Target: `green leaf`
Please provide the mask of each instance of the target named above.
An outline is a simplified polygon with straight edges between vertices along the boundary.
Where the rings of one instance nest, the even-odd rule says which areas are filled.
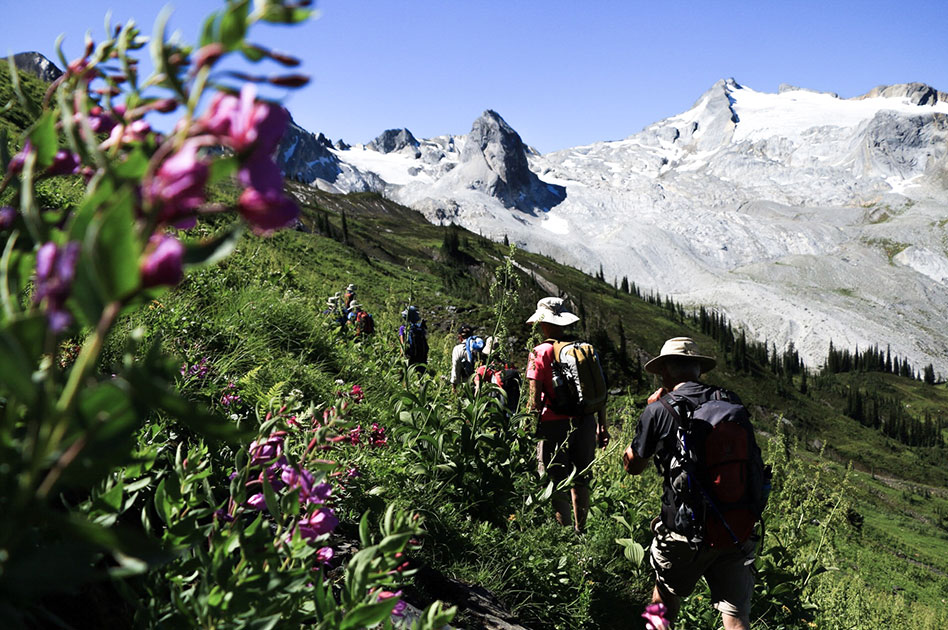
[[[211,239],[195,243],[186,243],[183,261],[186,265],[213,265],[233,252],[243,232],[242,224],[236,223],[234,225]]]
[[[365,603],[357,605],[356,607],[345,615],[340,626],[340,630],[358,630],[373,626],[391,617],[392,612],[400,598],[398,597],[392,597],[373,603]]]
[[[102,216],[101,222],[93,221],[93,233],[95,237],[93,248],[93,254],[99,276],[103,279],[108,294],[104,297],[107,302],[124,299],[138,288],[140,283],[139,260],[141,253],[134,230],[135,221],[132,194],[128,187],[122,187],[114,201]]]
[[[370,535],[369,522],[369,512],[365,511],[360,520],[359,529],[360,541],[363,548],[370,546],[372,542]]]
[[[0,381],[11,394],[26,400],[32,399],[35,394],[35,385],[32,378],[42,352],[46,331],[46,321],[40,314],[12,321],[0,330]]]
[[[55,126],[56,120],[54,111],[47,111],[37,121],[29,132],[29,137],[36,154],[35,168],[37,172],[45,169],[52,164],[58,149],[57,135]]]
[[[219,25],[219,41],[226,49],[231,50],[236,48],[241,44],[247,29],[247,22],[248,4],[247,0],[244,0],[235,4],[231,5],[221,18]]]
[[[286,7],[273,3],[268,5],[266,10],[262,18],[263,21],[278,24],[294,24],[307,20],[314,12],[307,9]]]
[[[173,518],[173,506],[166,493],[166,479],[162,479],[155,493],[154,499],[154,503],[156,510],[166,525],[171,525]]]
[[[115,512],[119,511],[122,505],[123,489],[123,483],[120,479],[114,486],[105,493],[96,498],[105,506]]]
[[[256,63],[264,59],[266,55],[264,53],[260,48],[251,44],[244,43],[239,50],[247,60],[251,62]]]
[[[264,472],[262,485],[265,502],[268,509],[273,516],[279,519],[281,514],[280,509],[280,505],[272,486],[267,478],[266,472],[265,474]]]
[[[140,147],[136,147],[127,157],[125,160],[114,165],[114,172],[120,177],[133,180],[141,180],[147,170],[149,159]]]
[[[390,535],[383,539],[379,546],[379,551],[383,554],[393,554],[402,550],[412,536],[411,532]]]

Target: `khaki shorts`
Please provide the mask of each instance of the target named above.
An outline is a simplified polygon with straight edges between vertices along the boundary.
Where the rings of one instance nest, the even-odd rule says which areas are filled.
[[[537,432],[539,439],[537,450],[539,474],[547,472],[557,484],[566,479],[575,467],[577,474],[572,483],[577,487],[588,486],[592,476],[590,467],[595,458],[596,449],[597,423],[596,415],[592,415],[566,420],[556,420],[540,421]]]
[[[738,547],[731,549],[713,549],[703,544],[696,549],[682,536],[668,530],[658,518],[652,522],[652,529],[655,535],[650,549],[650,562],[656,574],[656,581],[666,590],[677,597],[685,597],[691,594],[700,578],[704,577],[710,588],[712,606],[722,613],[737,617],[749,615],[754,582],[753,565],[757,540],[755,535]]]

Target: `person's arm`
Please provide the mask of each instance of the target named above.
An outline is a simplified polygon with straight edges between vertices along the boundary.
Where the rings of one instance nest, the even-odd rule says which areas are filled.
[[[622,458],[625,471],[630,474],[637,475],[643,472],[647,466],[649,458],[642,458],[637,455],[632,445],[630,445],[623,454]]]
[[[608,444],[611,438],[608,430],[606,410],[604,406],[597,414],[597,442],[600,448],[605,448]]]
[[[539,412],[541,408],[541,389],[538,385],[536,380],[528,378],[529,390],[527,401],[526,410],[529,412]]]

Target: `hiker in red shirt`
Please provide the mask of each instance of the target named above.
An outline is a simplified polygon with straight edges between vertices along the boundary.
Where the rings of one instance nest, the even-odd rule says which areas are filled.
[[[605,408],[605,384],[595,351],[587,344],[581,344],[586,352],[588,370],[596,379],[595,387],[585,388],[597,390],[592,406],[596,411],[588,411],[589,405],[564,407],[570,403],[565,398],[576,398],[575,382],[572,392],[563,388],[562,356],[555,355],[567,345],[566,327],[578,321],[579,317],[568,311],[561,298],[549,297],[540,300],[535,313],[526,322],[537,323],[546,341],[538,345],[530,353],[526,375],[529,385],[527,409],[537,414],[538,457],[540,474],[547,472],[558,487],[575,469],[576,473],[570,493],[571,502],[563,490],[555,490],[552,499],[556,521],[563,525],[572,524],[577,532],[584,532],[589,506],[591,471],[597,443],[604,448],[609,440]],[[559,383],[559,388],[554,382],[554,376]]]

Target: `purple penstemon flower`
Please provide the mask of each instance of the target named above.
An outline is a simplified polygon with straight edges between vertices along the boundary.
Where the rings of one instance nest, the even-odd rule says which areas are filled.
[[[648,630],[670,630],[671,625],[665,617],[667,610],[663,603],[652,603],[647,606],[645,611],[641,616],[646,619],[646,626]]]
[[[156,208],[160,222],[168,223],[183,229],[193,227],[196,221],[194,214],[205,199],[205,187],[208,177],[208,165],[198,158],[199,144],[194,141],[186,141],[178,152],[163,161],[150,181],[145,185],[143,191],[144,198]]]
[[[142,286],[146,288],[158,286],[175,286],[183,279],[183,259],[185,251],[184,245],[175,237],[165,234],[154,234],[149,240],[140,269],[142,281]]]
[[[318,508],[311,514],[300,521],[298,528],[301,535],[304,539],[311,540],[332,532],[338,526],[339,522],[332,509],[326,508]]]
[[[213,97],[207,110],[200,120],[202,127],[210,133],[218,136],[220,141],[240,154],[255,153],[267,156],[273,152],[284,134],[289,120],[289,115],[284,108],[278,105],[256,100],[256,88],[248,83],[242,87],[239,96],[219,92]]]
[[[35,289],[33,295],[33,303],[38,305],[44,302],[49,326],[53,332],[60,332],[72,322],[71,314],[65,309],[65,303],[71,291],[71,287],[79,254],[79,243],[71,242],[61,247],[50,241],[40,247],[36,259]]]
[[[315,556],[317,561],[321,564],[326,564],[330,562],[334,556],[334,550],[330,547],[322,547],[316,552]]]
[[[5,230],[10,228],[15,221],[18,215],[17,210],[10,206],[0,207],[0,230]]]
[[[252,442],[250,446],[251,466],[268,464],[281,457],[283,450],[283,436],[279,431],[260,441],[256,440]]]

